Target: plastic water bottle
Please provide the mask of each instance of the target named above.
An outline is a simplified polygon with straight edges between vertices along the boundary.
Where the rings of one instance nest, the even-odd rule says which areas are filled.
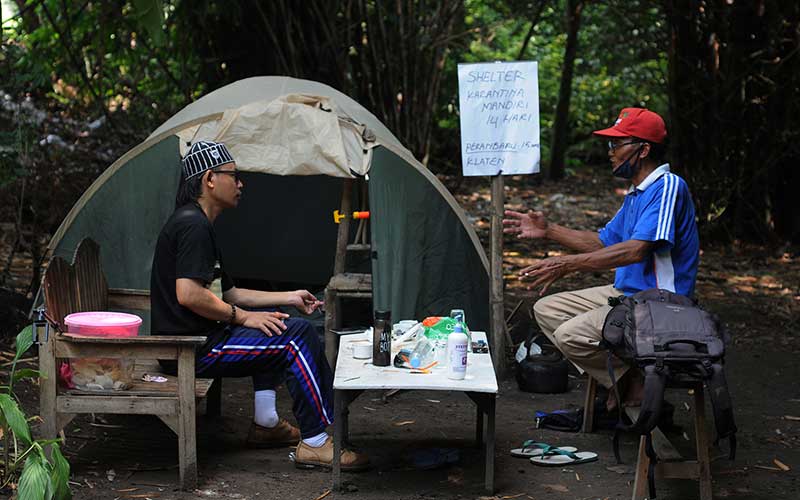
[[[417,343],[411,353],[409,361],[412,368],[421,368],[426,366],[433,362],[435,356],[433,344],[425,337],[423,336]]]
[[[465,378],[467,363],[467,354],[468,336],[464,333],[462,324],[460,322],[455,325],[452,333],[448,336],[447,345],[447,357],[448,361],[447,374],[448,379],[460,380]]]

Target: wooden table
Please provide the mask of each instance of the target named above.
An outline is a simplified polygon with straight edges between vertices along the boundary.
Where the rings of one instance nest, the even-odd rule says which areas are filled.
[[[353,359],[351,343],[365,340],[365,335],[350,335],[341,339],[334,378],[334,437],[333,488],[338,489],[342,486],[340,461],[342,446],[348,435],[348,407],[364,390],[430,390],[463,392],[477,405],[476,441],[478,445],[485,444],[485,488],[490,493],[494,493],[495,402],[498,386],[490,353],[468,353],[467,376],[462,380],[448,380],[444,367],[435,367],[431,374],[412,374],[407,370],[393,367],[375,367],[370,360]],[[485,332],[472,332],[472,340],[486,339]],[[393,356],[399,348],[393,346]]]

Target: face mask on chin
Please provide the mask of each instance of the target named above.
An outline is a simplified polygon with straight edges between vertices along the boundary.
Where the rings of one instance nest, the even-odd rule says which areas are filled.
[[[611,173],[616,177],[628,180],[632,179],[634,175],[638,172],[641,162],[638,156],[641,151],[643,146],[641,146],[616,168]],[[630,162],[633,157],[637,157],[636,162]]]

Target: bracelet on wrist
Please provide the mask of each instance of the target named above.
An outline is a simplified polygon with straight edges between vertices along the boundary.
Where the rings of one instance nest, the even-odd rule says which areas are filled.
[[[229,321],[229,324],[233,325],[235,324],[236,314],[236,305],[232,303],[231,306],[231,313]]]

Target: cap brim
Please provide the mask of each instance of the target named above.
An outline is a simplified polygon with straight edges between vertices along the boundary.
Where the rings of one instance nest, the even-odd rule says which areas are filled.
[[[598,130],[593,132],[593,135],[604,137],[613,137],[617,138],[624,137],[630,137],[630,135],[620,131],[612,127],[604,129]]]

